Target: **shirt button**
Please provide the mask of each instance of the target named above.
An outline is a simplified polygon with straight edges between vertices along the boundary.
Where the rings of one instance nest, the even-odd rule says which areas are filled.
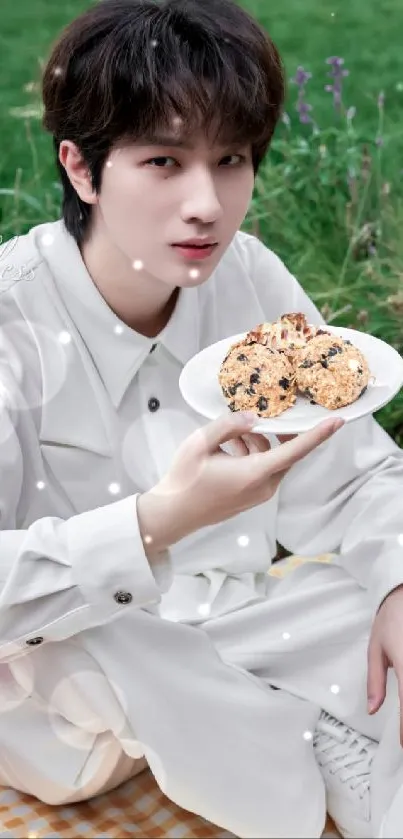
[[[130,603],[133,599],[131,594],[129,592],[119,591],[115,593],[114,598],[117,603],[126,604],[126,603]]]
[[[43,637],[39,636],[37,637],[36,637],[26,640],[26,644],[28,645],[32,645],[32,646],[41,644],[43,641],[44,640]]]
[[[148,403],[148,407],[151,412],[154,412],[158,410],[160,406],[160,403],[158,399],[154,397],[153,397],[149,399]]]

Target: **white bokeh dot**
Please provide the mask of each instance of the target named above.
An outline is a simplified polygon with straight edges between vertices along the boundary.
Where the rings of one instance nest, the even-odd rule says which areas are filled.
[[[53,75],[58,77],[62,75],[63,73],[63,71],[61,67],[60,66],[56,66],[53,71]]]
[[[35,408],[42,408],[51,401],[64,386],[66,381],[68,354],[58,338],[58,333],[33,319],[25,320],[14,320],[10,326],[6,324],[2,326],[0,338],[0,348],[7,348],[7,358],[13,372],[13,377],[20,381],[19,369],[22,363],[16,358],[14,359],[13,347],[32,345],[32,333],[34,333],[36,342],[41,356],[53,359],[48,371],[45,389],[30,381],[28,386],[24,388],[24,402],[21,410],[31,410]],[[8,383],[6,374],[1,373],[1,380],[7,387]],[[0,423],[0,436],[2,439],[2,432]],[[19,408],[18,401],[14,407]]]
[[[34,679],[33,656],[25,655],[6,663],[0,663],[0,678],[1,682],[0,701],[0,713],[7,712],[23,704],[32,694],[34,683]]]
[[[47,247],[51,246],[54,242],[54,235],[50,233],[47,233],[42,236],[41,241],[42,245],[46,247]]]
[[[115,324],[114,330],[115,334],[120,335],[124,332],[124,328],[122,325],[118,324],[116,326]]]
[[[45,482],[41,480],[36,483],[36,488],[39,490],[43,490],[45,487]]]
[[[190,268],[189,275],[192,279],[197,279],[200,275],[200,270],[195,268],[191,269]]]
[[[289,632],[283,632],[282,634],[282,638],[285,640],[289,640],[290,638],[291,637]]]
[[[109,169],[110,168],[113,166],[113,162],[110,160],[109,159],[106,163],[106,165]]]
[[[147,533],[144,537],[144,542],[147,544],[151,544],[153,540],[152,541],[152,537],[148,534]]]
[[[250,539],[251,538],[245,534],[238,537],[237,542],[240,547],[245,547],[249,545]]]
[[[154,39],[151,41],[151,45],[154,49],[158,44],[158,41]]]
[[[121,488],[119,483],[115,482],[113,482],[109,484],[108,489],[109,493],[113,495],[117,495],[121,492]]]
[[[303,735],[304,740],[309,741],[313,739],[313,732],[308,730],[304,732]]]
[[[126,711],[124,699],[121,692],[116,684],[108,679],[101,673],[89,669],[75,672],[68,676],[59,680],[50,696],[48,710],[50,724],[59,741],[80,750],[86,751],[93,746],[94,735],[102,734],[109,729],[116,735],[126,732]],[[101,705],[98,710],[96,697],[103,697],[103,703],[107,704],[108,710],[108,720],[106,724]],[[102,756],[100,751],[100,761]]]
[[[331,685],[330,690],[333,694],[338,694],[340,691],[340,686],[336,684],[332,684],[334,685]]]
[[[72,339],[70,334],[66,331],[62,331],[59,335],[58,337],[61,344],[66,345],[70,343]]]
[[[135,260],[133,263],[133,268],[136,270],[141,270],[143,267],[143,262],[140,260]]]

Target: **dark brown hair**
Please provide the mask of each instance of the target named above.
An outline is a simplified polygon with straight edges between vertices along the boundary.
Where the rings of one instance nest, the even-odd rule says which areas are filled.
[[[53,135],[56,162],[63,186],[62,213],[66,227],[78,244],[82,242],[90,225],[91,205],[81,201],[59,159],[59,146],[62,139],[74,142],[88,167],[96,194],[101,192],[103,166],[112,148],[122,141],[142,139],[170,126],[173,115],[182,118],[189,134],[202,127],[208,136],[212,126],[218,126],[213,138],[224,146],[233,142],[251,146],[255,176],[268,148],[284,104],[285,90],[283,66],[277,49],[259,23],[232,0],[101,0],[71,22],[62,32],[53,47],[43,73],[42,94],[44,108],[43,127]]]

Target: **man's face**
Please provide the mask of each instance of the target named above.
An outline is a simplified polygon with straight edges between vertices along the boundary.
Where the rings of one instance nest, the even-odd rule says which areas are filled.
[[[174,130],[169,136],[171,143],[162,138],[144,139],[140,142],[122,143],[113,148],[104,167],[102,189],[92,210],[95,235],[106,236],[110,243],[136,267],[172,288],[199,285],[207,280],[218,263],[245,218],[253,192],[254,176],[250,147],[212,147],[204,136],[199,135],[188,140],[190,147],[176,145],[173,137],[178,136]],[[218,243],[207,257],[198,260],[180,251],[174,244],[199,236]]]

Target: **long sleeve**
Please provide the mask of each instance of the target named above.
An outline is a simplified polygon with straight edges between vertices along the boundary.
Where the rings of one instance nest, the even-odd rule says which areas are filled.
[[[7,404],[10,389],[5,387],[3,378],[0,413],[0,526],[0,661],[6,661],[23,654],[37,643],[63,640],[91,627],[107,623],[120,615],[123,610],[149,606],[161,600],[161,593],[169,581],[169,558],[164,557],[160,572],[152,573],[139,531],[136,508],[137,496],[133,495],[105,506],[76,515],[66,520],[52,516],[40,518],[24,530],[16,530],[16,515],[24,477],[25,456],[18,432],[18,422]],[[21,411],[20,422],[24,419]]]
[[[383,600],[394,588],[403,583],[403,453],[373,418],[369,416],[344,426],[336,435],[291,469],[280,486],[277,539],[288,550],[302,555],[313,556],[327,551],[337,554],[336,560],[367,592],[375,612]],[[324,322],[319,312],[293,276],[287,270],[281,261],[259,241],[253,242],[254,258],[252,262],[254,282],[264,309],[271,312],[272,288],[279,297],[276,305],[279,311],[300,311],[305,313],[311,322],[319,324]]]

